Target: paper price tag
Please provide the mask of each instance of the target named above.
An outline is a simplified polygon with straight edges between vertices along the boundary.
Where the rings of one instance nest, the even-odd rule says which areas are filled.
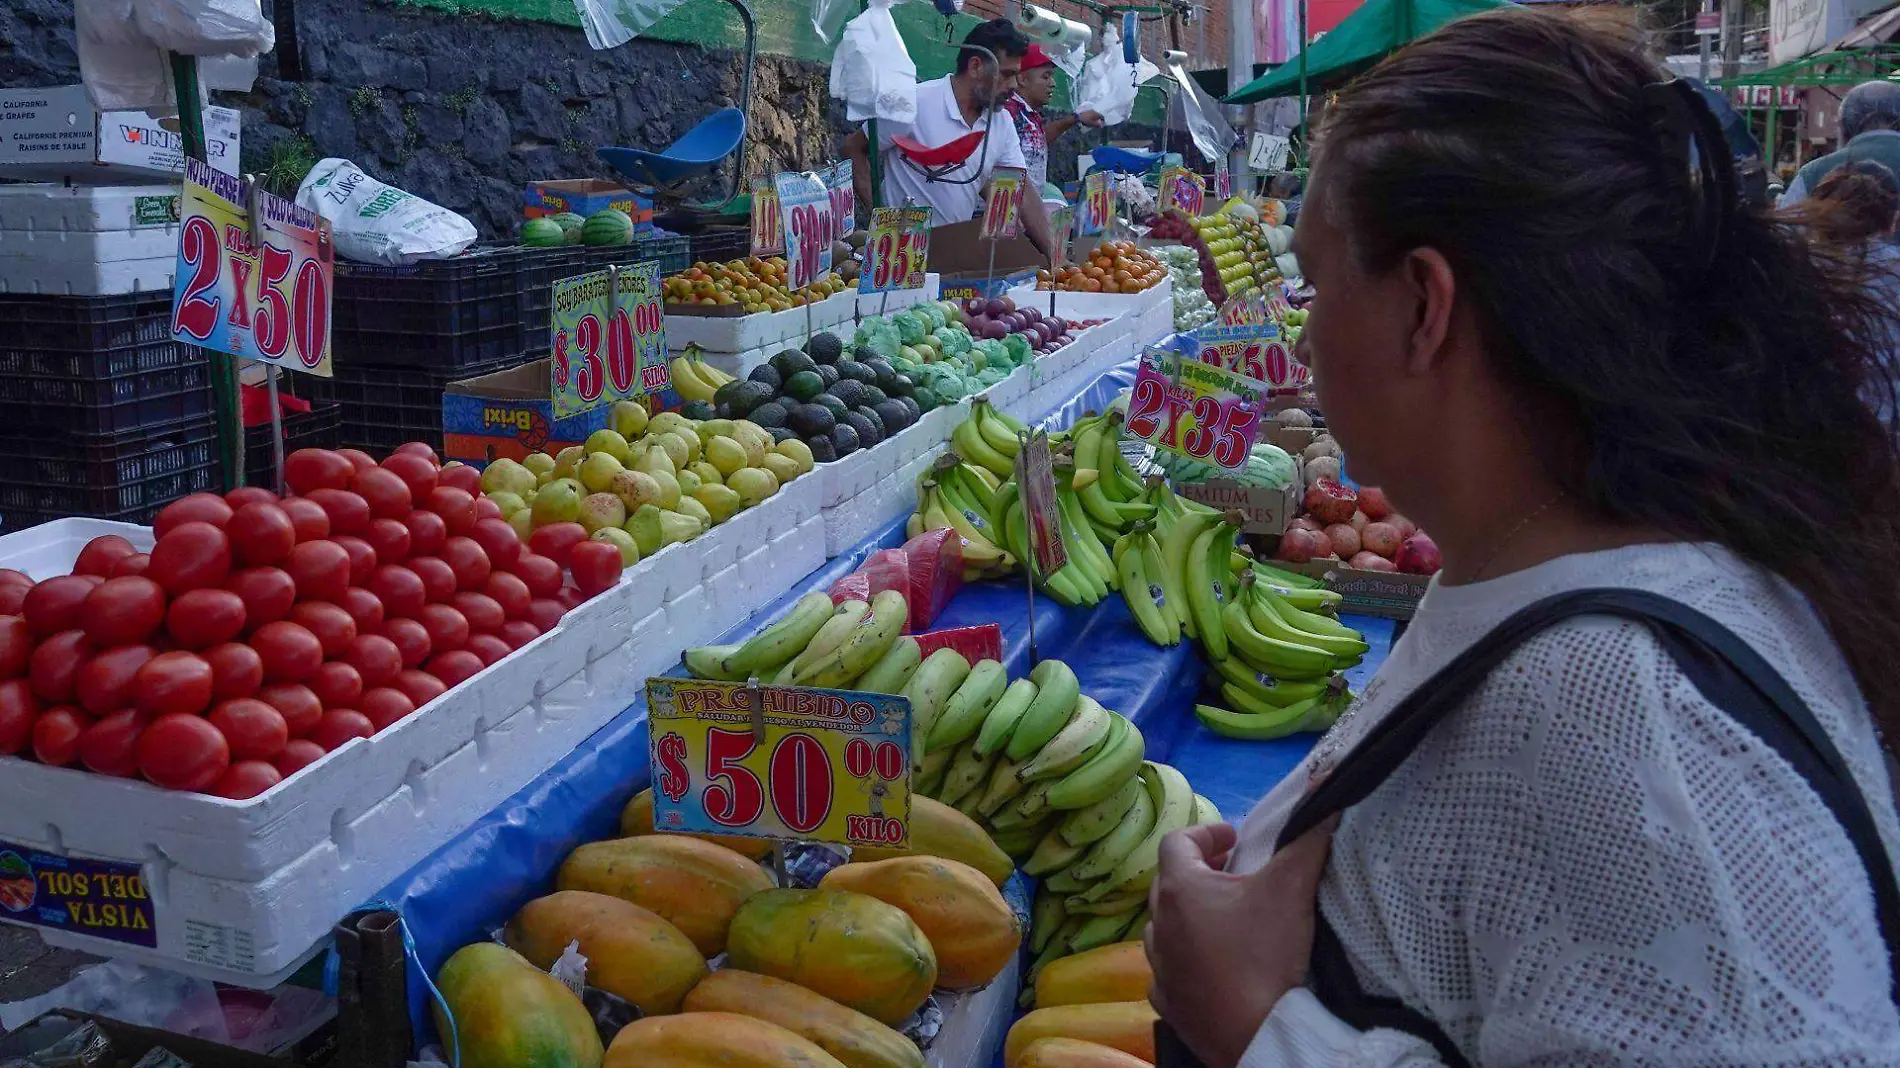
[[[785,172],[776,176],[775,181],[782,218],[781,228],[788,267],[788,281],[792,288],[799,289],[809,285],[830,272],[832,265],[832,245],[836,232],[831,194],[822,176],[810,172]]]
[[[860,845],[901,846],[907,843],[910,814],[911,706],[904,697],[851,691],[704,681],[656,676],[647,680],[655,830],[722,834]]]
[[[782,231],[781,210],[774,181],[760,180],[753,183],[751,202],[751,251],[754,256],[778,255],[784,253],[784,239]]]
[[[1242,375],[1270,395],[1298,392],[1310,378],[1309,370],[1293,358],[1291,346],[1275,322],[1247,325],[1204,327],[1190,335],[1196,349],[1195,359],[1202,364],[1222,368]]]
[[[1245,465],[1263,416],[1265,392],[1261,385],[1225,368],[1183,358],[1173,352],[1148,352],[1143,355],[1131,395],[1126,426],[1131,435],[1198,462],[1212,464],[1225,470],[1237,470]]]
[[[1036,433],[1018,453],[1018,472],[1027,532],[1038,573],[1047,576],[1061,570],[1069,562],[1059,529],[1060,515],[1053,479],[1052,461],[1046,434]]]
[[[857,228],[855,197],[852,160],[844,160],[830,168],[825,179],[832,210],[833,240],[837,240]]]
[[[257,215],[255,228],[243,181],[195,160],[187,159],[173,297],[172,338],[177,341],[325,377],[331,376],[330,333],[334,248],[328,221],[308,210],[260,190],[253,190]]]
[[[1215,184],[1217,198],[1224,202],[1233,196],[1233,176],[1224,160],[1216,160]]]
[[[997,168],[993,175],[980,233],[983,238],[1004,239],[1016,237],[1020,231],[1020,213],[1027,173],[1019,168]]]
[[[915,290],[924,286],[930,234],[929,222],[931,213],[929,208],[876,208],[872,214],[872,223],[865,247],[865,262],[859,277],[858,291],[865,294],[895,290]]]
[[[584,412],[599,405],[663,389],[671,382],[665,359],[664,325],[657,263],[649,262],[557,280],[552,289],[550,332],[550,394],[557,419]]]
[[[1175,166],[1164,169],[1160,178],[1160,196],[1159,211],[1177,210],[1190,218],[1198,217],[1204,208],[1205,194],[1205,181],[1199,174],[1184,167]]]
[[[1111,176],[1105,171],[1095,171],[1085,178],[1077,212],[1078,232],[1085,237],[1102,234],[1108,226],[1111,207]]]

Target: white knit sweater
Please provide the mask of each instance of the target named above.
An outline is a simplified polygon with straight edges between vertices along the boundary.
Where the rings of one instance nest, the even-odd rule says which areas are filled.
[[[1399,997],[1439,1023],[1469,1061],[1484,1068],[1528,1066],[1860,1066],[1900,1064],[1900,1017],[1889,999],[1890,965],[1877,933],[1870,882],[1842,829],[1802,779],[1762,742],[1706,702],[1641,624],[1601,617],[1569,620],[1528,641],[1367,800],[1346,813],[1318,897],[1368,992]],[[1716,547],[1667,544],[1574,555],[1484,583],[1434,588],[1358,705],[1244,821],[1231,869],[1258,869],[1311,775],[1323,771],[1409,692],[1514,611],[1561,591],[1604,585],[1648,590],[1679,600],[1728,626],[1785,676],[1841,751],[1871,808],[1889,855],[1900,858],[1900,832],[1881,749],[1852,675],[1812,609],[1792,588]],[[1329,1014],[1307,990],[1293,990],[1268,1016],[1242,1061],[1243,1068],[1427,1066],[1440,1063],[1428,1044],[1394,1031],[1359,1032]]]

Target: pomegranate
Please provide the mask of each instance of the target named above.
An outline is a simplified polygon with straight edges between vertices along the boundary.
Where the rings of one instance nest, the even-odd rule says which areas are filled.
[[[1401,540],[1411,537],[1418,529],[1415,523],[1397,513],[1393,513],[1383,520],[1396,528],[1399,532]]]
[[[1348,559],[1362,550],[1360,533],[1349,523],[1334,523],[1325,528],[1323,534],[1329,541],[1333,552],[1343,559]]]
[[[1291,520],[1288,524],[1288,530],[1297,529],[1312,531],[1318,531],[1322,529],[1321,525],[1309,516],[1304,515]]]
[[[1404,539],[1400,534],[1398,528],[1387,522],[1372,522],[1359,532],[1360,540],[1364,551],[1389,559],[1396,555]]]
[[[1429,536],[1423,533],[1416,533],[1403,541],[1394,561],[1397,570],[1404,573],[1422,575],[1434,575],[1442,566],[1442,559],[1438,548]]]
[[[1396,570],[1395,565],[1389,560],[1370,551],[1361,551],[1350,558],[1350,566],[1357,569],[1370,571],[1391,572]]]
[[[1279,560],[1296,563],[1302,563],[1328,554],[1333,550],[1330,541],[1322,533],[1308,529],[1289,529],[1281,538],[1276,556]]]
[[[1363,531],[1364,527],[1370,523],[1370,519],[1363,510],[1356,510],[1350,520],[1350,524],[1355,531]]]
[[[1353,490],[1332,479],[1323,478],[1316,481],[1307,491],[1304,502],[1306,511],[1323,524],[1349,523],[1357,505],[1357,495]]]
[[[1383,520],[1392,515],[1393,509],[1383,490],[1377,487],[1364,487],[1359,490],[1358,505],[1370,520],[1375,521]]]

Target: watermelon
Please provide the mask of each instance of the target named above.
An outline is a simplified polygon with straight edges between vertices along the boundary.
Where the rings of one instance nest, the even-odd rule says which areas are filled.
[[[571,212],[562,212],[551,217],[552,221],[559,225],[565,234],[565,241],[569,244],[575,244],[581,241],[583,227],[586,220],[581,215]]]
[[[567,237],[560,225],[550,218],[543,217],[525,220],[520,227],[519,244],[531,247],[552,247],[564,245]]]
[[[582,228],[581,242],[591,246],[624,245],[632,243],[634,230],[632,221],[627,214],[616,209],[606,208],[588,217]]]

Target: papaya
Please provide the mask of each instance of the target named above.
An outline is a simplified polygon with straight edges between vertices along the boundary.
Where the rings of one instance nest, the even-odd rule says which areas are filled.
[[[435,984],[455,1021],[455,1045],[459,1046],[459,1068],[600,1068],[604,1052],[591,1014],[565,985],[505,946],[484,942],[462,947],[444,963]],[[445,1046],[450,1045],[450,1026],[439,1005],[434,1008],[437,1028]]]
[[[587,958],[587,983],[623,998],[649,1016],[676,1013],[685,995],[709,973],[706,962],[693,942],[676,927],[653,912],[616,896],[566,889],[529,902],[504,926],[504,941],[539,969],[548,970],[571,942],[579,942],[578,951]]]
[[[979,824],[957,809],[921,795],[912,794],[908,846],[904,848],[853,846],[852,860],[874,862],[902,856],[925,855],[959,861],[977,869],[999,888],[1006,882],[1014,870],[1014,863]]]
[[[689,1013],[732,1012],[772,1022],[814,1042],[848,1068],[924,1068],[924,1057],[916,1044],[884,1024],[795,983],[727,967],[701,980],[686,997],[683,1008]]]
[[[1155,1059],[1154,1024],[1158,1016],[1146,1000],[1039,1008],[1022,1017],[1011,1027],[1005,1040],[1004,1068],[1017,1068],[1024,1051],[1039,1040],[1052,1037],[1078,1039],[1111,1047],[1151,1064]]]
[[[650,1017],[628,1024],[618,1032],[605,1054],[605,1068],[759,1068],[843,1068],[840,1062],[811,1041],[773,1023],[750,1016],[724,1012],[691,1012],[672,1016]]]
[[[770,876],[758,864],[722,846],[692,838],[670,835],[656,835],[584,844],[570,853],[557,874],[557,888],[608,894],[651,910],[683,932],[703,956],[711,958],[724,950],[733,916],[743,902],[773,885]]]
[[[1089,950],[1051,962],[1035,977],[1035,1007],[1042,1008],[1069,1005],[1137,1001],[1147,998],[1153,978],[1143,945],[1138,942],[1121,942]]]
[[[932,856],[914,856],[867,863],[849,863],[831,870],[821,879],[820,888],[862,893],[899,908],[915,922],[937,954],[937,984],[952,990],[974,989],[987,984],[1011,961],[1021,945],[1021,930],[1015,915],[994,885],[980,871],[964,863]]]
[[[832,890],[773,889],[752,896],[739,909],[732,922],[727,946],[729,966],[794,982],[890,1026],[898,1026],[922,1005],[937,980],[937,962],[930,941],[905,912],[868,895]]]
[[[1015,1068],[1143,1068],[1148,1063],[1123,1051],[1093,1042],[1067,1038],[1053,1037],[1038,1039],[1024,1050]]]
[[[620,821],[621,835],[631,837],[655,835],[653,789],[649,787],[636,794],[623,809]],[[771,854],[773,843],[768,839],[680,832],[681,836],[695,838],[718,844],[755,860],[762,860]]]

